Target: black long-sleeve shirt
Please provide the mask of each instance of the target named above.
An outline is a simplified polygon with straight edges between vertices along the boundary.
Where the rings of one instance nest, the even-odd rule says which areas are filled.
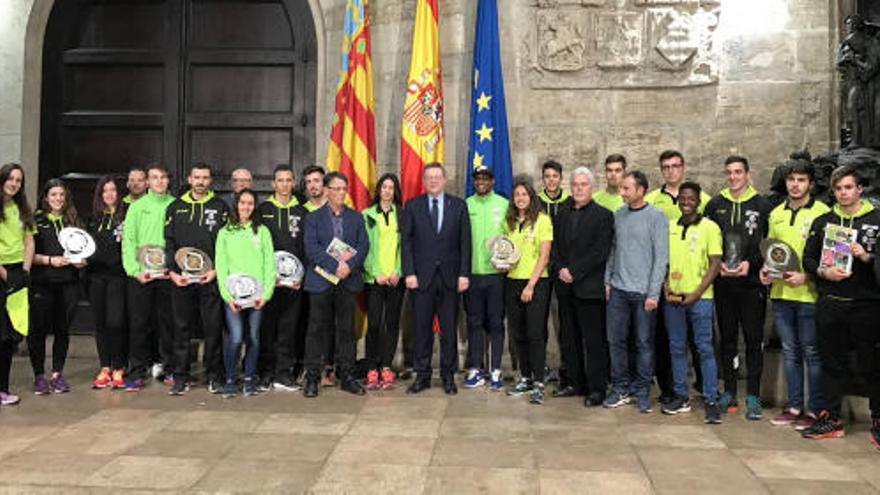
[[[554,222],[554,239],[551,252],[551,261],[555,274],[564,267],[569,270],[574,280],[572,284],[565,284],[557,279],[557,286],[562,296],[566,291],[570,291],[577,297],[583,299],[604,299],[604,275],[614,236],[614,218],[611,212],[592,201],[578,209],[573,201],[569,201],[560,207]]]

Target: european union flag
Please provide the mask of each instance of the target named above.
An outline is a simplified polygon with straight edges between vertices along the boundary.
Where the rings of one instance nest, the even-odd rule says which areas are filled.
[[[470,128],[466,190],[468,196],[473,193],[473,182],[472,173],[475,168],[487,167],[492,170],[495,180],[494,191],[510,199],[512,184],[512,169],[500,52],[497,6],[496,0],[479,0],[476,23],[474,51],[472,100],[470,117],[471,123]]]

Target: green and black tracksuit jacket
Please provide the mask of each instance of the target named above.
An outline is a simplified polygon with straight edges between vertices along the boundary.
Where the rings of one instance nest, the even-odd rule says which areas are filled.
[[[188,191],[169,205],[166,210],[164,231],[166,258],[168,269],[180,273],[180,268],[174,260],[176,251],[185,247],[198,249],[209,255],[213,261],[217,234],[226,223],[228,212],[227,205],[211,191],[201,198],[197,200],[192,197],[192,191]]]

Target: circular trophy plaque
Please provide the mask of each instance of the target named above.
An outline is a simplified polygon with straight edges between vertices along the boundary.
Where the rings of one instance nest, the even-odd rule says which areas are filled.
[[[499,270],[507,270],[519,261],[521,254],[515,243],[509,238],[505,236],[495,236],[490,238],[486,242],[486,246],[491,256],[490,261],[495,268]]]
[[[137,250],[136,255],[138,260],[150,276],[160,276],[165,274],[166,266],[165,252],[163,247],[153,244],[141,245]]]
[[[94,240],[89,233],[82,229],[74,227],[64,227],[58,234],[58,239],[60,244],[64,250],[63,256],[71,263],[77,264],[82,262],[95,253],[96,247]]]
[[[227,288],[231,294],[236,305],[243,309],[254,307],[257,300],[263,292],[262,284],[257,279],[252,276],[244,274],[233,274],[228,277],[226,282]]]
[[[175,261],[180,269],[182,274],[186,279],[188,283],[193,282],[200,281],[205,274],[213,269],[213,264],[209,256],[205,252],[195,248],[185,247],[177,250],[175,254]]]
[[[302,262],[294,255],[286,251],[275,251],[276,278],[281,285],[292,286],[294,283],[302,281],[305,271]]]
[[[787,243],[779,239],[771,238],[762,241],[760,246],[764,259],[764,266],[767,270],[769,276],[773,278],[783,278],[784,272],[797,272],[801,271],[799,257],[793,248]]]

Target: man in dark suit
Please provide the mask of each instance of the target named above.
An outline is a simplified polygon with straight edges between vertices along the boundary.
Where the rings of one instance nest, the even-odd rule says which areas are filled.
[[[610,211],[592,201],[593,174],[587,167],[579,167],[572,172],[570,186],[572,200],[560,207],[554,222],[554,241],[552,246],[551,261],[558,276],[556,281],[561,325],[562,355],[568,374],[569,383],[577,393],[586,395],[585,405],[598,406],[604,401],[609,377],[609,363],[605,321],[605,297],[604,274],[614,235],[614,217]]]
[[[354,376],[356,345],[354,337],[354,322],[355,294],[363,290],[362,266],[369,249],[369,243],[362,215],[344,205],[348,187],[348,178],[339,172],[325,174],[324,181],[328,199],[326,205],[304,217],[304,239],[307,263],[304,289],[310,294],[309,324],[307,332],[305,354],[306,381],[304,392],[305,397],[317,397],[327,339],[335,338],[335,362],[341,372],[341,389],[361,396],[366,392]],[[339,252],[335,257],[328,253],[328,248],[335,239],[341,240],[357,252]]]
[[[430,387],[432,370],[431,361],[433,350],[433,318],[437,314],[441,335],[441,376],[445,393],[451,395],[458,393],[453,377],[458,365],[456,324],[460,294],[468,289],[471,263],[471,243],[470,224],[466,204],[462,199],[444,193],[447,180],[445,169],[438,163],[430,163],[423,170],[423,180],[426,193],[408,201],[405,208],[401,235],[402,245],[402,269],[414,302],[414,371],[417,376],[406,392],[418,393]]]

